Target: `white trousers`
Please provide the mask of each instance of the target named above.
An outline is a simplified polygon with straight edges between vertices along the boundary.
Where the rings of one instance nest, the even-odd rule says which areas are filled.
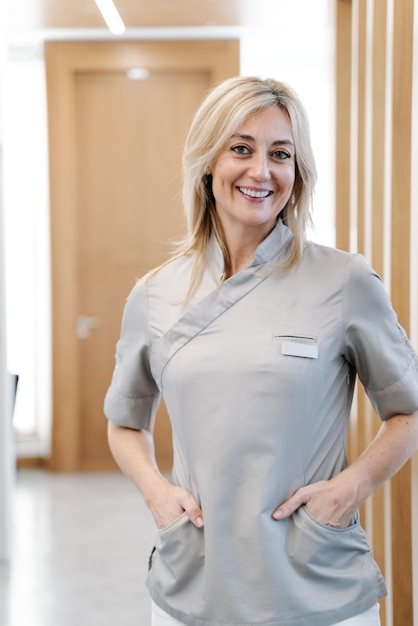
[[[377,604],[359,615],[353,617],[339,622],[332,626],[380,626],[379,609],[379,605]],[[185,626],[183,623],[170,616],[154,603],[152,603],[152,626]]]

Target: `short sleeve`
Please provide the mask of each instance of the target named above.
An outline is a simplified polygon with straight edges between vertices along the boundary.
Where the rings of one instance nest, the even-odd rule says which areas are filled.
[[[121,335],[116,347],[116,361],[111,383],[106,395],[104,405],[104,412],[107,418],[119,425],[139,430],[148,426],[157,409],[160,399],[160,393],[150,371],[149,359],[150,349],[150,337],[149,332],[146,281],[140,281],[134,287],[127,299],[122,320]]]
[[[410,414],[418,409],[418,358],[404,330],[399,324],[386,290],[380,278],[361,255],[352,255],[346,279],[344,293],[345,359],[354,366],[370,400],[381,419],[387,419],[397,414]]]

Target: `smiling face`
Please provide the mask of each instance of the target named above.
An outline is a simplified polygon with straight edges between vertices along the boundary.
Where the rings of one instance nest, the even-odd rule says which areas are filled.
[[[291,123],[285,111],[274,106],[256,112],[246,119],[239,129],[230,138],[218,154],[211,167],[213,193],[216,203],[216,209],[226,236],[239,232],[254,235],[261,241],[274,227],[277,217],[290,198],[295,180],[295,150]]]

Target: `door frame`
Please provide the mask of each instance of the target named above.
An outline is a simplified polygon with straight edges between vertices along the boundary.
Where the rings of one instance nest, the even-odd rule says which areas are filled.
[[[176,69],[206,71],[210,77],[210,84],[215,84],[239,73],[239,39],[226,40],[153,41],[97,41],[45,42],[45,51],[48,111],[50,200],[52,319],[52,419],[51,452],[47,467],[52,471],[67,472],[79,471],[80,430],[79,409],[80,405],[79,354],[79,341],[76,336],[75,327],[77,316],[80,312],[78,304],[78,275],[77,271],[78,245],[76,155],[76,115],[74,103],[74,85],[76,73],[90,71],[125,71],[132,67],[146,67],[150,69]]]

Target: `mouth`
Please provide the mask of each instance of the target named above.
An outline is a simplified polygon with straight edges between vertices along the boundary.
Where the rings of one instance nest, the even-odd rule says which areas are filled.
[[[262,190],[252,189],[244,187],[238,187],[239,191],[244,195],[253,198],[262,199],[266,198],[272,194],[274,192],[267,190]]]

